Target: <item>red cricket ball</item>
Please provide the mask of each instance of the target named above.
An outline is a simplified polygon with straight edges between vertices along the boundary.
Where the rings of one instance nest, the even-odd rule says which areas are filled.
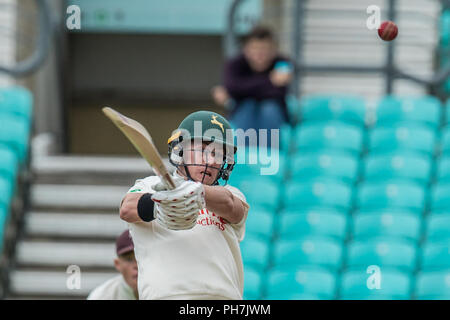
[[[398,33],[398,28],[396,24],[394,22],[390,21],[386,21],[382,22],[378,30],[378,34],[381,39],[385,41],[391,41],[395,39],[397,37]]]

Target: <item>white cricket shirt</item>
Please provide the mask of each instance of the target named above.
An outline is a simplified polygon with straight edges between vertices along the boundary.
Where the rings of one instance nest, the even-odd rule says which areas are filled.
[[[136,300],[133,290],[126,282],[121,274],[109,280],[95,288],[89,295],[86,300]]]
[[[138,266],[138,285],[139,297],[144,300],[165,299],[174,299],[178,300],[191,299],[242,299],[243,291],[243,266],[239,242],[243,240],[245,231],[245,222],[249,208],[244,195],[236,188],[228,185],[224,187],[243,202],[245,209],[243,220],[237,224],[229,224],[220,217],[205,209],[199,211],[197,225],[189,230],[170,230],[160,225],[157,221],[130,223],[129,226],[134,245],[135,254]],[[127,192],[154,193],[152,186],[159,182],[160,178],[156,176],[152,176],[137,180],[135,185]]]

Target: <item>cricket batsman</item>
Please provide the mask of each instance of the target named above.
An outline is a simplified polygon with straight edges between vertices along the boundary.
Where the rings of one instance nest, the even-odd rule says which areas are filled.
[[[198,111],[187,116],[168,140],[170,161],[176,168],[173,177],[176,188],[169,191],[158,176],[151,176],[137,180],[135,184],[124,197],[120,209],[120,218],[128,222],[135,249],[135,254],[138,267],[138,290],[140,299],[208,300],[213,299],[240,300],[243,296],[243,267],[239,243],[244,237],[246,220],[249,207],[244,196],[238,189],[226,184],[234,165],[234,157],[236,150],[230,124],[226,119],[217,113],[206,111]],[[220,185],[222,179],[225,185]]]

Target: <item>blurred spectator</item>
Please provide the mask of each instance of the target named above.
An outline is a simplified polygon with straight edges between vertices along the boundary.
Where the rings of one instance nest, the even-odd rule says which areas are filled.
[[[230,120],[235,128],[241,128],[245,130],[250,128],[259,129],[279,129],[283,123],[288,121],[287,107],[285,102],[288,86],[292,78],[292,66],[288,58],[281,56],[278,52],[277,45],[271,30],[261,26],[257,26],[244,37],[242,50],[240,54],[226,62],[224,70],[224,85],[213,87],[212,94],[214,101],[219,105],[225,106],[228,111]]]
[[[107,281],[96,288],[91,292],[87,298],[89,300],[138,300],[137,279],[138,272],[137,265],[134,253],[134,245],[128,230],[126,230],[116,239],[116,251],[117,257],[114,261],[115,268],[121,274]]]

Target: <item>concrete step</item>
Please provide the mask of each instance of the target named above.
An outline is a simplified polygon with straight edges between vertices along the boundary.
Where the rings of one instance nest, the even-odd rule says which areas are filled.
[[[306,8],[311,11],[320,10],[346,11],[353,12],[360,14],[365,11],[370,2],[357,0],[340,0],[338,3],[334,0],[322,0],[320,1],[306,1],[305,4]],[[428,16],[435,17],[439,16],[441,5],[439,1],[419,0],[409,0],[407,1],[397,1],[397,8],[398,12],[411,12],[415,13],[419,16],[423,16],[428,17]],[[371,0],[370,4],[377,5],[384,11],[387,7],[387,6],[384,0]]]
[[[16,251],[16,265],[23,267],[53,267],[60,266],[66,268],[71,265],[75,265],[81,268],[105,268],[103,269],[113,268],[113,262],[116,257],[114,242],[103,243],[87,242],[78,242],[56,241],[51,242],[45,241],[33,241],[25,240],[17,244]]]
[[[40,271],[18,270],[11,272],[10,277],[10,295],[9,299],[28,297],[32,299],[41,298],[39,299],[68,298],[85,299],[94,288],[106,281],[116,276],[119,273],[113,272],[80,272],[80,289],[72,287],[75,282],[71,282],[74,273],[68,272],[65,268],[60,271]]]
[[[99,239],[97,238],[115,240],[122,232],[128,228],[127,223],[120,219],[117,212],[109,214],[101,213],[82,213],[60,212],[38,212],[34,211],[27,214],[25,222],[25,231],[28,238],[38,238],[42,237],[53,238],[70,238]]]
[[[141,178],[155,174],[149,164],[141,157],[104,157],[82,156],[59,156],[40,156],[34,157],[31,165],[34,176],[35,176],[34,183],[43,184],[90,184],[97,185],[101,184],[110,185],[132,185],[136,179]],[[168,159],[163,159],[169,171],[173,171],[174,167],[169,163]]]
[[[90,185],[72,185],[50,184],[39,184],[31,186],[31,198],[33,209],[46,208],[70,210],[70,209],[87,210],[106,209],[118,212],[121,201],[126,193],[132,185],[126,186]]]
[[[147,162],[142,158],[138,157],[106,157],[74,156],[64,156],[42,156],[33,158],[32,165],[32,169],[40,174],[60,174],[83,173],[87,172],[92,173],[125,173],[132,174],[138,172],[148,172],[152,169]]]

